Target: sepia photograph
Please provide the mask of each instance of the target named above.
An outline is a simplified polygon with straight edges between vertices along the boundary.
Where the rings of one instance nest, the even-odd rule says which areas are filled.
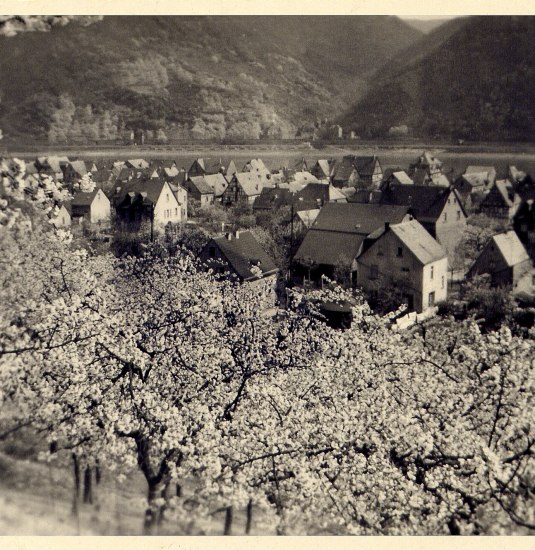
[[[140,14],[109,10],[99,14],[39,14],[21,2],[20,13],[0,16],[0,536],[101,536],[212,537],[323,536],[531,536],[535,527],[535,14],[489,14],[399,9],[392,13],[358,13],[356,7],[283,14],[245,6],[242,11],[217,7],[174,15],[145,4]]]

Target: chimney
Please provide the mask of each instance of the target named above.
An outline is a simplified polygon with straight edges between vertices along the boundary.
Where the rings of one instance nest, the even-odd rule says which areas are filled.
[[[230,232],[226,234],[226,239],[229,241],[233,240],[232,239],[232,232],[231,234]]]
[[[236,230],[234,234],[235,238],[235,239],[239,239],[240,233],[242,233],[238,230]]]
[[[221,232],[224,233],[225,226],[225,222],[221,222]]]
[[[389,230],[390,226],[390,222],[385,222],[384,226],[385,228],[385,232],[387,232]]]

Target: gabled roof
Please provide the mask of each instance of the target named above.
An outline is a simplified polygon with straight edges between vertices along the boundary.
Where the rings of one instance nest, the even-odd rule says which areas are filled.
[[[410,186],[404,185],[391,185],[382,192],[381,201],[382,204],[401,205],[409,206],[417,219],[429,221],[436,221],[442,212],[447,201],[452,192],[455,194],[461,208],[466,215],[465,211],[457,191],[450,187],[427,185],[415,185]]]
[[[346,202],[347,200],[345,195],[338,189],[331,184],[323,183],[309,183],[301,190],[296,195],[305,202],[315,202],[320,201],[324,203],[336,201],[337,202]]]
[[[247,196],[252,196],[259,195],[264,187],[263,180],[257,173],[253,172],[236,172],[233,176],[241,187]]]
[[[273,188],[263,188],[260,194],[256,198],[253,204],[253,209],[258,210],[268,210],[277,209],[283,206],[290,205],[293,199],[290,190],[286,187],[277,187]]]
[[[317,217],[321,209],[310,209],[308,210],[297,211],[296,216],[303,222],[304,226],[308,228],[313,224]]]
[[[215,174],[205,175],[204,179],[207,185],[211,188],[213,193],[216,198],[221,196],[224,192],[228,186],[228,183],[225,177],[222,173],[217,173]]]
[[[156,205],[159,198],[164,187],[168,185],[165,181],[157,179],[145,180],[136,179],[127,183],[122,190],[117,204],[121,205],[129,195],[132,202],[137,196],[143,198],[143,203],[149,205]],[[171,191],[171,195],[176,199],[175,195]]]
[[[145,169],[149,167],[149,163],[143,159],[130,159],[126,161],[126,165],[127,164],[136,169],[141,169],[141,170]]]
[[[339,232],[354,234],[368,235],[387,222],[392,223],[400,223],[408,213],[408,207],[404,206],[394,206],[378,204],[344,203],[326,203],[321,210],[312,228],[315,230]]]
[[[446,253],[442,247],[417,220],[412,220],[407,222],[390,226],[390,229],[398,238],[412,253],[421,264],[425,265],[447,257]]]
[[[345,157],[335,165],[332,175],[333,179],[337,181],[348,181],[353,173],[357,171],[356,170],[352,163],[351,159]]]
[[[417,167],[436,167],[440,168],[442,166],[442,162],[440,160],[433,156],[428,152],[424,151],[420,157],[416,161],[412,166]]]
[[[491,239],[500,252],[507,265],[510,267],[514,266],[525,261],[529,261],[529,257],[523,245],[519,239],[515,231],[508,231],[508,232],[495,235]]]
[[[377,156],[373,155],[374,156],[357,156],[353,157],[353,165],[357,171],[360,176],[370,176],[374,174],[376,164],[378,160]]]
[[[399,168],[389,168],[384,171],[382,181],[385,182],[390,180],[401,184],[410,185],[414,184],[414,182],[408,175],[405,171]]]
[[[84,161],[78,160],[74,161],[72,161],[68,164],[72,167],[75,173],[81,175],[79,176],[83,176],[88,173],[88,170]]]
[[[316,172],[316,171],[322,175],[322,177],[331,177],[335,164],[335,160],[319,159],[313,168],[313,171]]]
[[[214,195],[214,191],[212,188],[205,180],[205,176],[194,176],[187,179],[195,188],[201,195],[206,194],[206,195],[210,194]]]
[[[493,172],[495,173],[496,171],[494,166],[468,165],[470,166],[467,166],[464,173],[467,174],[474,174],[472,173],[481,174],[485,174],[487,175]]]
[[[255,158],[257,159],[252,159],[245,164],[243,168],[243,172],[254,172],[267,175],[270,174],[270,171],[265,164],[261,158]]]
[[[481,207],[489,206],[488,207],[496,206],[501,207],[509,207],[513,206],[514,196],[513,184],[507,180],[497,180],[492,188],[482,201]]]
[[[213,239],[222,253],[239,276],[244,280],[256,279],[257,277],[250,269],[256,267],[261,269],[263,276],[278,272],[278,269],[274,262],[263,249],[250,231],[241,231],[236,234],[231,234],[230,239],[226,236]],[[207,246],[212,245],[209,242]]]
[[[314,175],[307,171],[299,171],[294,173],[292,177],[294,182],[302,184],[315,183],[321,183]]]
[[[95,198],[100,188],[95,187],[93,191],[88,193],[80,191],[76,192],[73,196],[73,198],[70,202],[70,206],[90,206]]]

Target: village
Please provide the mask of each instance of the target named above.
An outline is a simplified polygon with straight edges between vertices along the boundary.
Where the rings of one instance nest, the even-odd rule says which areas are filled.
[[[535,300],[535,183],[530,175],[511,165],[503,175],[492,166],[468,166],[455,179],[444,173],[440,159],[425,151],[407,167],[383,168],[379,156],[345,155],[341,160],[301,158],[270,169],[259,157],[251,159],[243,165],[231,158],[198,158],[186,168],[171,160],[83,161],[61,156],[40,157],[24,166],[28,186],[48,177],[69,189],[73,198],[57,204],[50,214],[52,224],[106,248],[121,234],[121,242],[173,240],[190,249],[208,269],[248,284],[268,278],[273,289],[273,306],[284,304],[286,287],[315,288],[334,281],[348,289],[360,289],[377,312],[386,313],[402,306],[404,313],[395,321],[400,328],[435,314],[442,303],[449,312],[466,306],[459,298],[465,285],[482,278],[489,289],[504,291],[520,306],[532,306]],[[338,322],[351,307],[335,304],[330,312]]]

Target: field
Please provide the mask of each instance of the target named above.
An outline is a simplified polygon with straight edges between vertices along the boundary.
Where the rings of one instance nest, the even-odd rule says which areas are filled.
[[[277,145],[216,145],[194,144],[175,146],[86,147],[75,146],[61,148],[47,147],[12,147],[4,152],[8,155],[30,160],[38,156],[57,155],[67,155],[69,158],[123,160],[130,158],[159,159],[175,159],[180,167],[188,169],[194,159],[201,157],[211,158],[222,157],[234,159],[238,167],[251,158],[262,158],[270,169],[275,169],[285,165],[291,166],[303,158],[309,163],[322,158],[340,159],[346,154],[379,155],[383,169],[391,167],[400,167],[404,170],[424,149],[430,151],[443,162],[443,171],[452,178],[462,173],[467,165],[495,165],[499,177],[505,177],[508,165],[512,164],[528,172],[535,173],[535,144],[496,144],[442,145],[421,143],[404,145],[397,144],[361,143],[353,147],[346,144],[342,146],[330,145],[318,150],[301,143],[289,143]]]

